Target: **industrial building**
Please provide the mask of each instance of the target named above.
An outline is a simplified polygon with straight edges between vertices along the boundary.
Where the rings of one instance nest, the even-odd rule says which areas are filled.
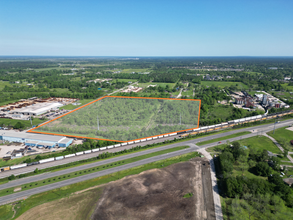
[[[43,114],[51,110],[57,110],[58,108],[63,106],[63,104],[54,102],[56,103],[39,103],[29,106],[24,107],[20,109],[14,110],[13,113],[16,114],[30,115],[35,116]]]
[[[11,142],[19,142],[23,143],[28,146],[35,146],[40,148],[45,147],[51,148],[54,147],[68,147],[73,141],[73,139],[62,136],[51,135],[35,134],[21,132],[9,131],[5,130],[7,131],[0,131],[0,140]]]

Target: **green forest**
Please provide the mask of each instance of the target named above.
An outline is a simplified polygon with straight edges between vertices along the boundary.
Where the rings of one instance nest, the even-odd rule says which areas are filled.
[[[166,133],[197,127],[198,125],[199,101],[172,100],[158,99],[117,98],[112,98],[108,97],[89,105],[59,119],[36,129],[36,131],[48,132],[100,138],[125,141]],[[99,131],[98,128],[98,120],[99,122]]]

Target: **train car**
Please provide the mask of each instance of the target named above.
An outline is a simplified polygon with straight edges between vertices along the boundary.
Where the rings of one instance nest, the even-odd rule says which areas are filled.
[[[27,163],[27,166],[30,166],[39,164],[39,162],[34,162],[30,163]]]
[[[197,130],[196,132],[193,132],[189,135],[195,135],[199,133]]]
[[[121,146],[125,146],[129,143],[122,143]]]
[[[121,146],[121,144],[117,144],[113,146],[116,147],[114,148],[119,147]]]
[[[111,146],[107,146],[107,149],[115,148],[114,147],[112,144]]]
[[[134,143],[138,143],[142,141],[139,140],[135,140],[137,141],[134,141]]]
[[[83,152],[76,152],[76,154],[75,152],[76,156],[83,155],[85,153]]]
[[[179,135],[179,137],[186,137],[190,134],[188,133],[184,133],[186,134]]]
[[[40,164],[54,161],[56,159],[54,158],[47,158],[49,159],[44,159],[39,161]]]
[[[170,135],[167,134],[165,135],[162,136],[164,137],[168,137]]]
[[[163,138],[162,134],[161,136],[158,136],[158,138]]]
[[[60,157],[55,157],[55,161],[64,159],[64,156],[58,156]]]
[[[88,154],[93,152],[90,150],[86,150],[88,151],[84,151],[83,150],[84,154]]]
[[[147,142],[148,141],[152,140],[152,138],[147,138]]]
[[[176,133],[173,133],[169,134],[169,136],[173,136],[178,134]],[[191,130],[192,131],[187,131],[189,132],[193,131]]]
[[[202,129],[198,128],[197,129],[193,129],[193,131],[198,131]]]
[[[156,136],[151,139],[157,139],[159,137],[157,136]]]
[[[97,152],[101,149],[97,148],[96,149],[92,149],[93,154],[95,152]]]
[[[130,141],[132,142],[127,142],[128,145],[133,144],[134,144],[134,141]]]
[[[177,132],[177,135],[183,134],[187,132],[185,131],[180,131],[182,132]]]
[[[141,143],[142,142],[146,141],[146,139],[141,139]]]
[[[108,147],[104,147],[100,148],[100,151],[108,149],[106,148]]]
[[[1,173],[2,172],[11,170],[10,169],[10,167],[8,166],[6,167],[4,167],[0,168]]]
[[[66,158],[68,158],[76,156],[75,154],[69,154],[64,156]]]
[[[27,166],[27,163],[25,163],[21,164],[12,166],[10,166],[10,170],[12,170],[25,167]]]

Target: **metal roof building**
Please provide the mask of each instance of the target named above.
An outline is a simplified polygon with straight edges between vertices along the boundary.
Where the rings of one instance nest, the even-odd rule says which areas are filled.
[[[10,131],[4,130],[6,131],[0,131],[0,140],[2,140],[12,142],[19,142],[24,143],[29,146],[38,146],[38,145],[46,147],[51,147],[55,146],[66,147],[70,145],[72,143],[73,139],[67,138],[63,136],[49,135],[40,134],[36,134],[21,132]]]

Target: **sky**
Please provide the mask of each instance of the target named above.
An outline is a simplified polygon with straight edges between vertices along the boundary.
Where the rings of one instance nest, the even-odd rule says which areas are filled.
[[[293,56],[293,0],[287,0],[193,0],[149,0],[145,1],[139,0],[53,0],[42,1],[38,0],[0,0],[0,56],[109,56]]]

